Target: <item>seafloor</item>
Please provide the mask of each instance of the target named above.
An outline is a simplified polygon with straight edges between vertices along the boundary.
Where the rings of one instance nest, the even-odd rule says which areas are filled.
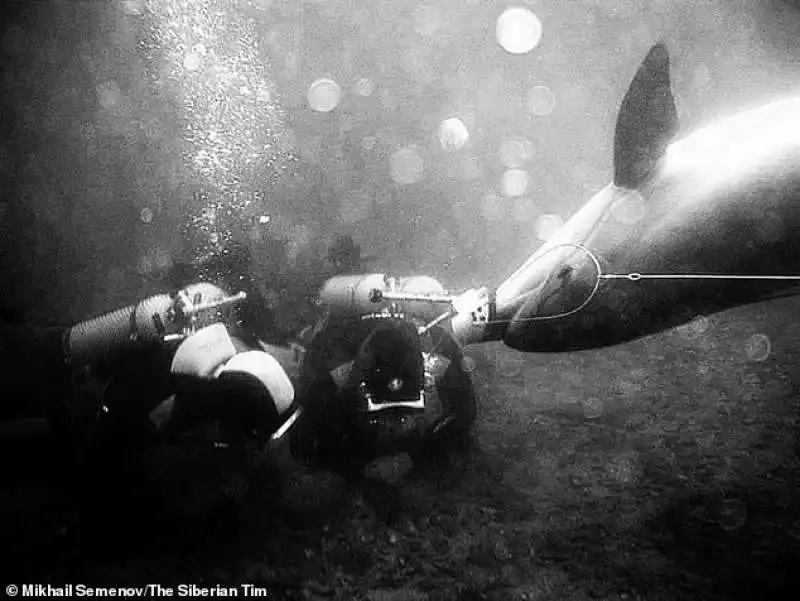
[[[418,475],[402,460],[387,460],[372,470],[375,481],[356,490],[330,474],[297,469],[280,475],[268,469],[237,508],[198,522],[156,521],[146,506],[133,509],[121,517],[102,514],[54,529],[41,543],[27,537],[17,552],[13,572],[29,582],[84,583],[94,586],[129,586],[152,583],[237,586],[246,583],[264,587],[274,599],[369,599],[373,601],[484,599],[800,599],[800,471],[796,455],[800,338],[795,299],[742,309],[715,316],[668,333],[611,349],[573,354],[522,356],[495,346],[470,352],[482,402],[470,455],[453,457],[451,465]],[[21,503],[14,523],[44,523],[38,505]]]

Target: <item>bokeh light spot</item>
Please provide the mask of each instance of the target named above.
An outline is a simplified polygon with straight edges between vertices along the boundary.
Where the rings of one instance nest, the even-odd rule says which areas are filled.
[[[771,353],[771,343],[770,339],[766,334],[758,333],[751,336],[745,343],[745,351],[749,359],[753,361],[760,362],[765,361]]]
[[[439,139],[442,146],[446,151],[454,152],[462,148],[467,142],[469,138],[469,134],[464,122],[457,118],[448,118],[441,122],[439,129]]]
[[[150,207],[146,207],[141,210],[140,215],[141,222],[148,223],[152,222],[154,215],[153,211]]]
[[[535,232],[537,239],[546,242],[562,227],[564,223],[561,217],[556,214],[546,214],[540,216],[537,220],[535,226]]]
[[[555,94],[551,91],[549,87],[542,85],[538,85],[530,89],[527,95],[526,104],[527,111],[532,114],[539,116],[545,116],[551,114],[555,108],[556,102]]]
[[[407,185],[417,183],[422,180],[424,173],[424,162],[418,151],[415,147],[406,147],[397,151],[392,155],[390,163],[392,177],[396,183]]]
[[[498,17],[496,24],[496,36],[499,43],[507,52],[514,54],[523,54],[532,51],[540,42],[542,35],[542,24],[538,17],[526,8],[514,7],[506,10]]]
[[[582,405],[583,407],[584,417],[587,419],[597,419],[602,416],[604,411],[603,403],[598,397],[591,396],[583,401]]]
[[[502,175],[501,187],[504,195],[508,197],[516,197],[523,196],[527,189],[529,182],[529,177],[526,171],[518,169],[509,169]]]
[[[441,21],[438,11],[432,7],[428,6],[421,6],[414,9],[412,14],[414,25],[414,29],[419,35],[429,36],[433,35],[440,27]]]
[[[356,94],[363,97],[369,97],[374,93],[375,85],[370,79],[365,78],[361,78],[356,82],[355,87]]]
[[[313,110],[320,112],[329,112],[336,108],[340,102],[342,94],[341,89],[337,83],[330,79],[326,78],[320,78],[313,82],[309,88],[307,96],[309,104]]]
[[[514,169],[522,167],[525,163],[532,159],[535,150],[532,142],[523,138],[513,138],[504,141],[500,147],[499,153],[501,161],[507,169]]]

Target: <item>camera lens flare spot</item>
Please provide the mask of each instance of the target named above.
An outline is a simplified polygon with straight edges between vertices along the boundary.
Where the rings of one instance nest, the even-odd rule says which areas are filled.
[[[328,78],[321,78],[314,81],[309,88],[307,95],[308,102],[312,109],[319,112],[329,112],[335,109],[341,101],[342,93],[341,89],[336,82]]]
[[[498,17],[495,30],[497,40],[501,47],[511,54],[524,54],[532,51],[540,43],[542,35],[542,24],[539,18],[530,10],[520,7],[513,7],[506,10]]]
[[[538,116],[546,116],[552,113],[555,108],[556,102],[555,95],[549,87],[544,85],[538,85],[530,89],[527,95],[526,102],[527,111],[532,114]]]
[[[757,333],[748,338],[745,344],[745,351],[748,358],[753,361],[762,362],[766,360],[772,352],[770,337],[762,333]]]
[[[526,171],[518,169],[509,169],[502,175],[501,186],[504,196],[511,197],[520,197],[524,195],[529,185],[529,177]]]
[[[469,134],[464,122],[457,118],[447,118],[440,124],[438,133],[440,142],[444,150],[451,152],[459,151],[467,142],[469,138]]]

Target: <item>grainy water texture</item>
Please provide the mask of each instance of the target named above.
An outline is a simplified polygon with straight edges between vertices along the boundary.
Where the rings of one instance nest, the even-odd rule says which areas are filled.
[[[251,285],[282,321],[299,330],[323,275],[321,261],[335,237],[349,234],[369,258],[369,271],[431,275],[452,290],[501,282],[612,178],[616,110],[650,45],[662,39],[670,50],[672,83],[683,132],[800,89],[800,11],[793,1],[665,0],[66,0],[3,3],[0,43],[0,310],[4,316],[67,324],[173,287],[181,264],[202,279],[231,279],[225,270],[249,252]],[[467,363],[480,397],[472,450],[451,456],[442,469],[415,471],[405,456],[376,462],[367,481],[355,485],[330,472],[306,468],[280,454],[248,480],[203,449],[148,456],[60,487],[81,464],[64,450],[75,440],[5,452],[0,495],[0,543],[8,582],[129,586],[260,586],[270,599],[363,601],[704,600],[800,599],[800,465],[797,458],[800,337],[797,298],[705,316],[662,334],[595,352],[521,355],[496,344],[469,348]],[[631,193],[612,215],[622,225],[636,224],[646,213],[646,198]],[[765,215],[754,237],[765,244],[784,224]],[[57,494],[70,486],[82,499]]]

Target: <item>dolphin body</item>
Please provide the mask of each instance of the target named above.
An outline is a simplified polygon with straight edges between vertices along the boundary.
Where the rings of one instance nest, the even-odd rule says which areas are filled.
[[[669,53],[664,43],[656,43],[643,60],[621,104],[615,130],[613,181],[599,192],[497,289],[487,305],[490,318],[484,322],[479,341],[501,340],[509,347],[522,352],[563,352],[608,347],[667,330],[696,318],[742,305],[800,294],[800,93],[718,121],[680,138],[679,122],[671,87]]]

